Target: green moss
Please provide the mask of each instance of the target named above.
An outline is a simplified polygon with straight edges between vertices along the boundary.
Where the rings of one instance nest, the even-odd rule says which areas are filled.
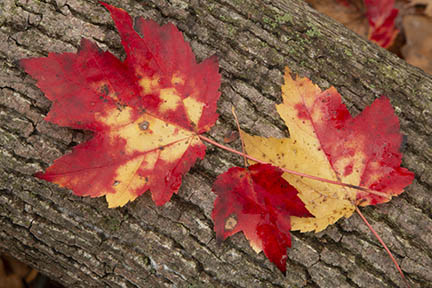
[[[352,54],[351,50],[350,50],[347,48],[345,48],[344,51],[345,54],[350,57],[352,56]]]
[[[303,46],[298,45],[298,42],[296,41],[292,44],[290,46],[291,40],[288,45],[290,45],[289,48],[288,52],[290,55],[292,57],[296,59],[300,59],[304,57],[304,54],[305,50]]]
[[[283,24],[287,23],[292,24],[293,22],[293,17],[289,14],[287,13],[283,15],[277,15],[275,19],[278,24]]]
[[[311,25],[309,26],[308,24],[309,29],[306,31],[306,35],[310,37],[311,38],[317,38],[321,36],[321,32],[319,30],[316,26]]]
[[[208,11],[211,12],[214,10],[215,6],[216,5],[212,3],[212,5],[211,3],[208,7]]]
[[[258,42],[260,47],[263,48],[267,47],[268,46],[266,42],[262,41],[260,41]]]
[[[367,62],[370,63],[374,65],[377,65],[378,63],[375,59],[371,58],[369,58],[368,57]]]
[[[262,21],[267,24],[271,26],[274,30],[278,25],[278,23],[276,23],[273,19],[269,18],[271,17],[263,16]]]
[[[328,72],[326,73],[329,78],[330,79],[334,80],[338,77],[337,76],[332,70],[328,70],[330,71],[326,71]]]
[[[379,69],[383,75],[396,81],[397,83],[400,80],[397,73],[392,66],[388,65],[381,65],[379,68]]]
[[[236,28],[232,25],[228,25],[228,29],[226,30],[228,30],[228,34],[232,37],[236,34]]]
[[[296,54],[296,52],[294,48],[292,47],[290,47],[288,51],[289,54]]]
[[[235,6],[241,6],[245,3],[244,2],[243,0],[233,0],[231,1],[237,5]]]
[[[110,229],[112,231],[116,231],[120,229],[121,221],[118,219],[114,217],[106,217],[105,216],[104,221],[108,229]]]
[[[293,19],[291,15],[287,14],[283,14],[285,15],[277,15],[276,14],[275,19],[273,19],[265,15],[261,18],[264,23],[269,25],[274,29],[280,25],[283,24],[288,23],[292,24]]]

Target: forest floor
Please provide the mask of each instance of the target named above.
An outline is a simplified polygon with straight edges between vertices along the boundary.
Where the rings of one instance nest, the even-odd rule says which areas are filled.
[[[432,74],[432,0],[394,0],[394,4],[393,8],[398,10],[397,16],[394,20],[394,25],[398,32],[391,46],[387,47],[388,50],[394,53],[411,64],[420,68],[427,73]],[[366,7],[363,0],[305,0],[314,8],[320,12],[336,20],[363,37],[368,38],[369,30],[369,26]],[[376,4],[377,13],[384,13],[386,4],[393,2],[393,0],[373,0]]]

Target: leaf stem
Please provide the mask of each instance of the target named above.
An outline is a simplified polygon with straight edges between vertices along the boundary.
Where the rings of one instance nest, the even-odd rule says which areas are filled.
[[[242,149],[243,156],[245,168],[247,168],[248,167],[247,162],[247,158],[244,156],[246,155],[245,151],[245,147],[243,137],[241,133],[241,131],[239,121],[236,113],[235,110],[234,106],[232,106],[232,113],[234,117],[237,127],[239,135],[241,141]]]
[[[391,195],[385,194],[385,193],[369,189],[365,187],[350,184],[319,177],[280,167],[279,168],[283,171],[290,174],[315,180],[332,184],[350,188],[373,194],[379,196],[389,199],[391,198]],[[207,142],[232,153],[237,154],[255,162],[263,164],[273,164],[269,162],[264,161],[251,156],[245,153],[238,151],[227,146],[221,144],[209,138],[202,135],[198,135],[203,141]],[[278,165],[273,165],[276,166]]]
[[[360,209],[356,206],[356,211],[368,227],[369,229],[374,235],[384,248],[390,257],[392,261],[396,267],[400,274],[404,282],[408,288],[410,288],[410,287],[409,283],[405,277],[403,272],[398,264],[396,260],[387,246],[381,238],[373,228],[362,213],[361,213]]]

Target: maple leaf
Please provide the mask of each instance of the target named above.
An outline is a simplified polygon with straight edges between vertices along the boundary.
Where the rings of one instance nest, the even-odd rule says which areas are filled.
[[[368,38],[373,41],[380,45],[381,47],[386,48],[390,47],[393,43],[399,31],[400,30],[395,29],[395,20],[398,14],[398,9],[394,9],[394,0],[363,0],[367,10],[366,12],[369,23],[369,34]]]
[[[312,216],[297,195],[297,190],[281,177],[283,171],[278,168],[268,164],[255,164],[247,168],[235,167],[229,169],[226,173],[219,175],[213,186],[213,191],[218,195],[215,201],[212,216],[215,224],[214,228],[218,242],[242,230],[254,250],[258,253],[264,251],[265,255],[285,274],[286,268],[286,248],[291,246],[290,232],[291,228],[290,220],[291,216],[306,217]]]
[[[20,60],[23,68],[37,81],[37,85],[53,103],[46,120],[59,125],[93,131],[92,140],[74,147],[73,152],[58,159],[43,173],[37,173],[38,177],[71,189],[76,195],[96,197],[105,195],[110,207],[122,206],[150,189],[154,202],[158,205],[165,204],[180,187],[182,175],[187,172],[197,159],[204,157],[206,147],[199,138],[199,134],[209,130],[217,119],[216,103],[219,96],[220,76],[216,57],[210,57],[198,65],[190,47],[173,24],[159,25],[154,21],[137,18],[134,23],[131,18],[124,10],[102,3],[109,10],[119,32],[127,57],[123,63],[109,52],[104,52],[88,40],[82,39],[78,53],[50,54],[46,57]]]
[[[404,188],[412,182],[415,174],[400,166],[402,156],[399,150],[402,139],[399,129],[399,121],[386,97],[379,98],[354,119],[342,102],[340,95],[333,86],[323,92],[307,78],[298,78],[294,81],[290,76],[290,69],[285,69],[285,83],[282,87],[283,103],[277,106],[277,111],[288,126],[291,138],[282,139],[253,136],[242,132],[246,150],[248,154],[277,166],[307,174],[374,190],[384,194],[378,195],[365,191],[331,184],[286,173],[282,176],[299,191],[299,196],[315,218],[305,218],[291,217],[292,230],[311,231],[321,231],[342,217],[350,217],[355,209],[356,205],[364,206],[387,202],[391,197],[402,193]]]

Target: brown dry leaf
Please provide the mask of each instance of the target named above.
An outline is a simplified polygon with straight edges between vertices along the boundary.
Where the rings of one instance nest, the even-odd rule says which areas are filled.
[[[332,18],[340,23],[344,24],[349,29],[366,38],[368,37],[368,21],[366,16],[364,12],[361,7],[363,7],[362,1],[350,1],[350,5],[343,5],[337,0],[304,0],[308,3],[315,9],[320,12]]]
[[[424,16],[416,15],[408,15],[403,18],[403,25],[405,32],[407,44],[402,49],[402,54],[407,62],[422,69],[426,72],[432,74],[432,19]]]
[[[430,17],[432,17],[432,0],[411,0],[410,2],[410,6],[419,5],[426,5],[426,10],[425,8],[424,14]]]
[[[25,265],[11,257],[4,255],[0,255],[0,288],[24,288],[24,283],[22,280],[28,273],[31,269]]]

